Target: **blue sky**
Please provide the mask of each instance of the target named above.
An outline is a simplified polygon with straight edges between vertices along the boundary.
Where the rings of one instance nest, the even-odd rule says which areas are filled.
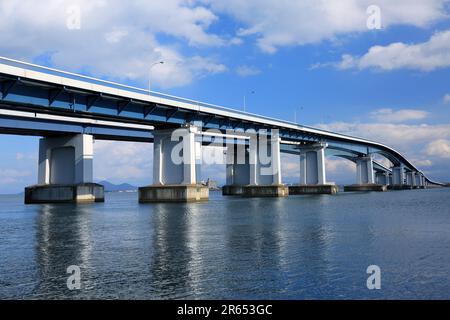
[[[121,1],[108,0],[74,1],[48,0],[43,1],[12,0],[0,2],[0,55],[143,87],[148,84],[148,65],[163,59],[165,63],[152,69],[152,89],[189,98],[242,109],[245,94],[247,98],[247,111],[293,121],[295,113],[299,123],[356,135],[380,141],[398,149],[434,179],[450,182],[450,4],[445,0],[358,1],[354,0],[330,1],[209,0]],[[129,182],[139,185],[151,183],[152,145],[109,142],[96,142],[95,174],[97,179],[107,179],[114,182]],[[4,136],[0,137],[0,193],[20,192],[25,186],[36,182],[38,137]],[[330,158],[327,170],[329,180],[341,183],[353,183],[355,178],[353,164],[344,160]],[[285,157],[283,172],[287,182],[296,182],[298,171],[297,158]],[[380,10],[381,29],[371,30],[367,27],[369,5],[377,5]],[[223,167],[204,167],[204,176],[223,180],[225,171]]]

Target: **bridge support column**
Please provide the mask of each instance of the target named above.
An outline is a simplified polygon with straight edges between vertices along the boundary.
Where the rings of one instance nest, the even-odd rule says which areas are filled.
[[[141,203],[152,202],[186,202],[207,200],[209,197],[209,188],[198,183],[200,176],[200,165],[196,163],[201,157],[201,142],[196,142],[195,138],[198,133],[198,129],[192,126],[187,128],[182,128],[174,130],[162,130],[154,132],[154,151],[153,174],[153,185],[139,188],[139,200]]]
[[[357,159],[357,184],[361,185],[366,184],[374,184],[375,182],[374,176],[373,161],[371,156],[366,156],[368,157],[362,157]]]
[[[421,177],[420,173],[416,173],[415,176],[415,187],[418,189],[422,188],[421,187]]]
[[[409,188],[415,189],[419,189],[423,188],[423,182],[422,184],[423,176],[421,173],[413,171],[407,173],[407,185],[411,187]]]
[[[420,189],[424,189],[425,188],[424,181],[424,177],[422,173],[417,173],[415,177],[416,179],[416,183],[415,181],[416,188]]]
[[[25,204],[40,203],[88,202],[104,202],[104,190],[103,186],[93,183],[93,136],[83,134],[49,138],[41,138],[39,145],[39,153],[38,184],[25,188]]]
[[[223,195],[228,196],[239,195],[243,195],[244,191],[244,187],[250,185],[250,172],[249,151],[245,144],[233,143],[235,144],[228,144],[226,151],[226,185],[222,189]]]
[[[421,178],[422,176],[422,185],[425,190],[427,187],[427,182],[425,177],[422,173]]]
[[[423,178],[422,182],[423,180],[423,185],[424,189],[427,189],[429,185],[427,180],[426,179],[424,175],[421,177]]]
[[[250,139],[248,153],[249,167],[250,171],[249,173],[250,185],[243,187],[243,196],[248,197],[285,197],[289,195],[289,189],[286,185],[282,184],[281,167],[281,155],[280,144],[281,140],[277,131],[276,130],[272,130],[270,139],[265,139],[265,136],[261,135],[251,135]]]
[[[272,131],[272,135],[269,141],[266,136],[260,135],[253,134],[250,136],[249,145],[236,143],[227,145],[227,185],[223,187],[223,195],[241,195],[247,197],[283,197],[288,196],[288,187],[282,184],[281,173],[280,144],[281,139],[276,131]]]
[[[291,195],[310,194],[336,194],[338,191],[338,187],[332,183],[327,183],[326,178],[325,155],[325,149],[327,148],[327,144],[323,143],[318,143],[310,146],[301,148],[300,153],[300,183],[301,184],[289,187],[289,191]]]
[[[405,182],[406,177],[405,168],[403,165],[399,165],[401,166],[393,167],[392,170],[392,184],[389,188],[394,190],[398,190],[411,189]]]
[[[356,159],[356,164],[357,184],[349,186],[344,186],[344,191],[348,192],[363,191],[377,191],[382,192],[387,191],[387,185],[383,184],[376,184],[375,179],[372,156],[367,156]]]
[[[412,171],[408,172],[407,171],[406,178],[406,184],[407,184],[409,188],[413,189],[416,188],[416,173]]]
[[[382,185],[386,185],[386,186],[390,185],[390,176],[388,172],[377,172],[375,176],[375,180],[376,184]]]

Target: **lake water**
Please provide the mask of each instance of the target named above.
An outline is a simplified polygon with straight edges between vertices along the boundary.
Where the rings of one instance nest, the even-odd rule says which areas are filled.
[[[379,193],[351,193],[334,196],[294,196],[284,199],[249,199],[224,197],[212,192],[209,202],[188,204],[137,204],[137,193],[108,193],[105,203],[85,205],[22,205],[22,196],[0,196],[0,298],[51,299],[264,299],[450,299],[450,188]],[[73,264],[81,269],[81,290],[70,291],[67,287],[67,268]],[[381,269],[381,290],[367,290],[368,265],[378,265]]]

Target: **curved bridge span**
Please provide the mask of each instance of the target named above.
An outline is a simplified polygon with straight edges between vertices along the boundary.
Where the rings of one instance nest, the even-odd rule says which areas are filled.
[[[0,57],[0,133],[42,136],[40,147],[40,158],[39,185],[92,183],[92,153],[91,139],[102,139],[132,141],[154,142],[155,153],[154,166],[154,186],[181,185],[196,185],[199,168],[197,163],[177,165],[166,160],[173,149],[170,143],[164,142],[182,127],[187,132],[181,135],[185,141],[183,152],[187,159],[195,159],[197,143],[209,144],[218,137],[223,138],[222,145],[227,148],[227,185],[236,186],[282,186],[282,180],[279,156],[281,152],[300,155],[301,186],[318,186],[327,185],[325,169],[326,156],[337,156],[355,162],[357,166],[356,185],[380,185],[402,187],[422,187],[441,184],[430,179],[403,155],[384,144],[360,138],[327,131],[219,106],[145,90],[102,80]],[[74,164],[74,173],[66,176],[55,169],[60,167],[57,149],[71,147],[82,161]],[[260,161],[261,147],[260,142],[252,137],[265,135],[269,145],[267,154],[271,157],[272,174],[260,174],[268,164]],[[236,156],[239,144],[244,145],[243,164]],[[70,157],[61,153],[60,159]],[[186,149],[192,154],[187,158]]]

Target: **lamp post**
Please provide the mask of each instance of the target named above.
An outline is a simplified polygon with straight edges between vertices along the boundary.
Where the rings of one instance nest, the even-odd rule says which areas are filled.
[[[247,94],[245,94],[244,97],[244,112],[246,112],[247,106]],[[255,91],[251,91],[249,92],[247,93],[249,94],[255,94]]]
[[[149,94],[151,94],[151,87],[152,75],[152,71],[153,67],[155,67],[157,65],[164,64],[164,61],[158,61],[160,62],[156,62],[151,65],[149,71]]]
[[[294,111],[294,121],[297,125],[298,124],[297,119],[298,112],[296,111],[303,111],[303,107],[296,107]]]

